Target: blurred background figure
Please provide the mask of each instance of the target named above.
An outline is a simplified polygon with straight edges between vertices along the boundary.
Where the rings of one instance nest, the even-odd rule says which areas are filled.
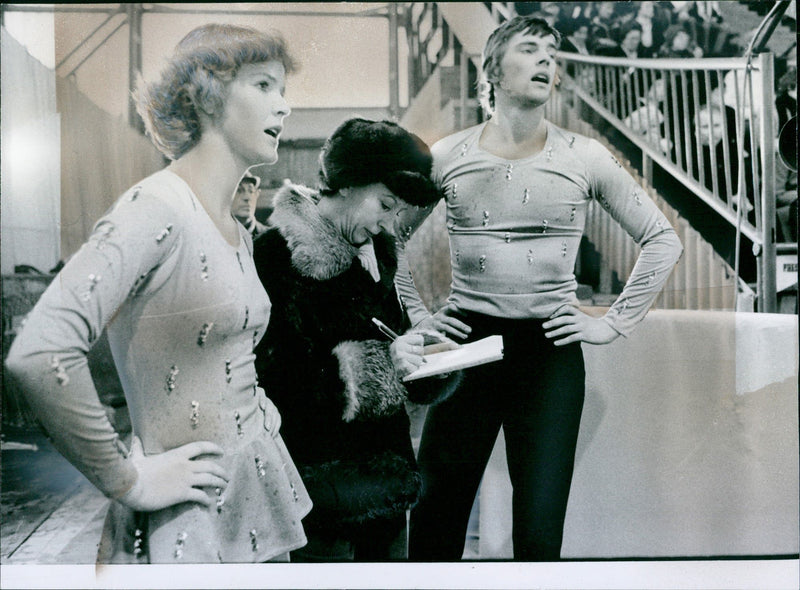
[[[739,181],[739,145],[737,134],[735,108],[714,101],[700,107],[697,113],[695,122],[697,138],[702,148],[702,168],[705,186],[713,192],[716,178],[717,195],[726,200],[733,199],[734,205],[738,203]],[[752,172],[751,155],[747,149],[747,142],[744,143],[742,156],[746,178],[747,196],[747,204],[746,213],[753,209]],[[725,151],[729,154],[729,165],[726,165]]]
[[[236,219],[242,223],[252,236],[254,240],[261,236],[270,227],[266,224],[262,223],[257,219],[255,214],[260,192],[261,179],[248,171],[242,178],[237,188],[232,207],[232,212]]]
[[[643,57],[652,57],[658,50],[664,40],[664,35],[670,21],[669,15],[658,3],[650,1],[642,1],[639,6],[634,21],[639,24],[642,28],[641,52]]]
[[[703,52],[702,48],[698,47],[685,27],[679,24],[669,26],[663,37],[663,42],[657,50],[657,57],[670,58],[699,58],[703,57]]]
[[[572,20],[568,27],[563,31],[565,35],[563,38],[559,50],[565,52],[578,53],[584,55],[590,55],[589,45],[591,22],[589,19],[583,16],[578,16]]]
[[[590,45],[593,54],[597,54],[599,50],[613,47],[617,45],[612,38],[611,33],[612,26],[614,26],[615,2],[604,1],[598,3],[592,9],[590,36]]]
[[[780,132],[790,119],[797,115],[797,72],[796,55],[791,57],[787,64],[787,71],[777,82],[776,98],[775,102],[778,113],[778,123],[777,127]]]
[[[797,160],[797,68],[796,55],[789,58],[786,73],[778,80],[775,103],[778,114],[778,127],[779,132],[778,145],[780,157],[776,159],[776,213],[778,224],[778,241],[787,242],[797,242],[798,225]]]
[[[607,82],[603,82],[608,94],[608,106],[619,118],[623,119],[629,115],[630,106],[627,99],[632,96],[643,96],[646,91],[644,84],[644,77],[635,77],[635,68],[631,65],[620,75],[618,92],[613,86],[606,87]],[[632,59],[642,57],[639,53],[642,36],[641,26],[633,20],[629,20],[619,28],[612,30],[612,38],[618,39],[618,43],[611,45],[607,44],[597,50],[596,54],[601,56]]]
[[[595,54],[611,57],[620,57],[632,59],[643,57],[640,53],[640,49],[642,37],[642,30],[640,25],[634,21],[630,21],[615,30],[618,41],[612,45],[606,44],[604,47],[597,50]]]

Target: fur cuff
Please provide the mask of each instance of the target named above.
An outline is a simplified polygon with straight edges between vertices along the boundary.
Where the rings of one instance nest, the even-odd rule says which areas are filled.
[[[400,516],[416,505],[421,489],[421,475],[409,460],[389,450],[366,461],[352,462],[336,461],[299,467],[300,473],[314,504],[314,508],[303,525],[317,527],[340,535],[352,526],[358,526]]]
[[[333,351],[339,362],[339,375],[345,386],[345,408],[343,414],[344,421],[349,422],[357,418],[368,419],[392,414],[401,409],[407,398],[407,391],[397,376],[387,343],[374,340],[364,341],[345,341],[336,346]]]

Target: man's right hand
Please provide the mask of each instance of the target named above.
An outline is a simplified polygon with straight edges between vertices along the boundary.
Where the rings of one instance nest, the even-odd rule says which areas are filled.
[[[418,323],[414,329],[425,329],[434,330],[455,338],[463,339],[467,337],[472,330],[471,327],[455,317],[459,312],[458,308],[452,304],[447,304],[430,317]]]
[[[209,507],[216,501],[201,487],[216,487],[224,489],[228,482],[228,475],[218,463],[205,458],[197,458],[206,455],[223,455],[222,447],[207,441],[193,442],[157,455],[145,456],[140,438],[134,436],[129,457],[138,471],[138,478],[134,485],[119,501],[130,508],[139,511],[155,511],[184,502],[195,502]]]

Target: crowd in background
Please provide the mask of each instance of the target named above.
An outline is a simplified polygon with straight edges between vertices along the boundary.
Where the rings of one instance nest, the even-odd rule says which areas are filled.
[[[519,2],[514,4],[518,14],[535,14],[547,20],[564,34],[561,50],[590,55],[600,55],[620,57],[729,57],[738,55],[740,51],[736,35],[726,26],[717,2],[685,2],[653,1],[625,2],[604,1],[600,2]]]
[[[741,76],[737,85],[734,73],[711,72],[708,78],[665,76],[651,79],[631,73],[620,75],[618,90],[605,79],[594,80],[588,85],[599,93],[601,102],[622,121],[654,143],[675,162],[681,161],[675,151],[683,148],[672,128],[684,120],[692,122],[687,139],[691,147],[682,155],[695,161],[689,167],[695,179],[724,200],[738,207],[740,192],[738,184],[740,158],[744,166],[748,218],[754,216],[752,200],[756,198],[752,175],[749,127],[740,148],[736,124],[736,86],[743,92]],[[514,6],[516,13],[540,16],[563,34],[560,51],[588,55],[634,59],[645,58],[720,58],[743,56],[749,39],[736,33],[722,14],[719,2],[679,1],[604,2],[516,2]],[[776,133],[797,113],[796,91],[797,79],[795,45],[775,58]],[[779,160],[776,181],[779,216],[779,241],[796,241],[796,224],[783,222],[780,211],[792,206],[796,212],[796,172],[786,169]],[[627,83],[637,87],[630,95],[639,97],[637,104],[626,100]],[[741,114],[746,121],[760,109],[756,103],[755,108],[747,106]],[[691,99],[687,102],[673,99],[684,94]],[[569,64],[566,73],[574,75],[574,66]],[[789,211],[787,221],[797,216]],[[691,100],[696,92],[700,102]]]

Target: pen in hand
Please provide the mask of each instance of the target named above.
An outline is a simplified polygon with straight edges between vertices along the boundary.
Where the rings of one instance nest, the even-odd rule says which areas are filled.
[[[376,318],[373,317],[371,320],[378,328],[378,329],[392,341],[394,341],[398,338],[397,334],[382,322]],[[421,362],[425,363],[427,362],[423,357]]]
[[[386,335],[392,342],[398,338],[398,335],[382,322],[376,318],[372,317],[372,321],[384,335]]]

